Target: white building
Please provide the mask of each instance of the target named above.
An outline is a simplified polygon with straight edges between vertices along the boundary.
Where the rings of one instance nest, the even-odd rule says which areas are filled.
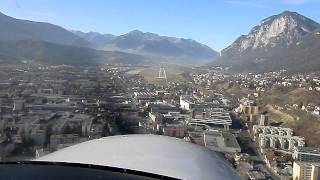
[[[185,96],[180,96],[180,106],[182,109],[190,111],[193,107],[195,104],[195,100],[193,98]]]
[[[295,161],[293,164],[293,180],[319,180],[320,178],[320,163],[316,163],[304,162]]]

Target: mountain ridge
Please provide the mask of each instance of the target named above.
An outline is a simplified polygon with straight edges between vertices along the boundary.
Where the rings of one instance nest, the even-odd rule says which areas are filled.
[[[76,35],[86,40],[91,43],[94,47],[94,48],[99,49],[103,48],[103,46],[117,36],[110,34],[103,34],[96,32],[91,31],[86,33],[76,30],[71,30],[69,31]]]
[[[23,40],[16,42],[0,42],[0,63],[35,63],[56,64],[79,65],[93,65],[105,63],[128,64],[140,64],[147,63],[148,59],[142,56],[119,52],[101,51],[85,47],[73,46],[58,44],[51,43],[43,41]]]
[[[31,40],[46,41],[52,43],[67,45],[79,46],[86,47],[91,47],[91,44],[85,40],[77,36],[65,29],[59,26],[50,23],[44,22],[36,22],[34,21],[17,19],[6,15],[0,12],[0,41],[5,42],[17,42],[23,40]]]
[[[253,27],[247,35],[242,35],[235,40],[230,46],[222,50],[221,55],[217,60],[211,63],[211,65],[216,65],[231,66],[233,70],[240,71],[264,71],[277,70],[281,68],[288,69],[296,69],[293,65],[303,61],[299,59],[304,59],[303,62],[313,64],[320,68],[320,61],[314,58],[313,58],[308,62],[304,56],[305,51],[298,44],[304,41],[306,36],[313,33],[316,29],[320,28],[320,24],[306,17],[295,12],[285,11],[279,14],[271,16],[260,21],[259,25]],[[312,51],[308,51],[308,53],[316,53],[314,50]],[[309,69],[303,67],[300,69]],[[310,45],[310,49],[313,49]]]
[[[260,24],[252,28],[248,34],[240,36],[236,41],[226,48],[222,50],[222,55],[230,56],[230,54],[234,53],[239,52],[240,54],[248,50],[264,48],[273,48],[277,46],[283,47],[287,47],[291,45],[300,41],[304,35],[305,35],[320,27],[320,25],[314,21],[295,12],[285,11],[277,15],[274,15],[264,19],[260,23]]]
[[[218,53],[210,48],[210,47],[191,39],[163,36],[153,33],[147,32],[143,32],[139,30],[134,30],[125,34],[118,36],[106,44],[102,49],[111,51],[115,50],[130,53],[138,54],[146,56],[154,57],[158,57],[167,60],[176,60],[182,62],[189,63],[193,61],[204,62],[208,62],[212,60],[216,57]]]

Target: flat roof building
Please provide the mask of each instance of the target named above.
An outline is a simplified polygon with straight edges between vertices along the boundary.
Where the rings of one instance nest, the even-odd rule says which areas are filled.
[[[232,121],[229,113],[222,108],[206,108],[203,110],[198,110],[196,109],[192,111],[192,116],[189,123],[192,124],[202,124],[210,126],[221,125],[219,126],[224,126],[227,131],[232,124]]]
[[[249,180],[264,180],[267,178],[265,176],[262,172],[258,171],[251,171],[247,172],[247,173]]]
[[[320,162],[320,150],[319,148],[307,147],[297,147],[294,149],[293,158],[293,159],[297,161],[314,162]]]
[[[203,136],[204,146],[211,150],[221,152],[234,153],[241,152],[241,149],[235,137],[231,133],[227,132],[220,131],[214,130],[208,130],[203,132]]]

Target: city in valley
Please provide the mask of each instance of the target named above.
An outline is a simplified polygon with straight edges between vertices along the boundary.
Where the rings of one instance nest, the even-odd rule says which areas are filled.
[[[132,134],[154,134],[179,138],[185,141],[199,145],[216,152],[233,166],[243,178],[280,179],[287,179],[292,177],[296,165],[303,166],[304,160],[310,164],[318,162],[320,158],[319,123],[320,115],[319,97],[320,91],[320,76],[316,73],[305,73],[293,74],[283,70],[265,73],[231,73],[226,68],[216,67],[192,67],[173,65],[131,65],[111,64],[89,67],[83,66],[27,64],[14,65],[8,64],[0,66],[0,105],[1,161],[21,161],[41,157],[47,154],[78,143],[109,136]],[[282,92],[288,92],[290,97]]]
[[[320,180],[320,0],[228,0],[218,1],[204,0],[200,1],[162,0],[102,0],[82,1],[0,0],[0,179],[22,180],[27,179],[66,180],[139,179],[230,180]]]

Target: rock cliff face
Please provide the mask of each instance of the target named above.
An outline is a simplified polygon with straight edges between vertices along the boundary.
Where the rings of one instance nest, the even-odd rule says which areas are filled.
[[[238,38],[228,47],[221,51],[221,56],[211,63],[212,66],[228,66],[234,71],[253,71],[257,72],[268,71],[273,71],[283,69],[298,71],[318,71],[320,68],[319,50],[320,46],[320,38],[319,34],[320,25],[316,22],[295,12],[286,11],[280,14],[272,16],[261,21],[260,24],[252,28],[248,35],[243,35]]]
[[[320,25],[314,21],[297,13],[293,12],[286,11],[280,14],[272,16],[261,21],[261,23],[253,28],[248,35],[243,35],[239,37],[236,41],[222,51],[223,56],[231,57],[241,55],[252,52],[264,50],[262,51],[268,52],[275,48],[287,48],[292,45],[296,44],[302,40],[304,36],[312,32],[316,29],[320,27]]]

